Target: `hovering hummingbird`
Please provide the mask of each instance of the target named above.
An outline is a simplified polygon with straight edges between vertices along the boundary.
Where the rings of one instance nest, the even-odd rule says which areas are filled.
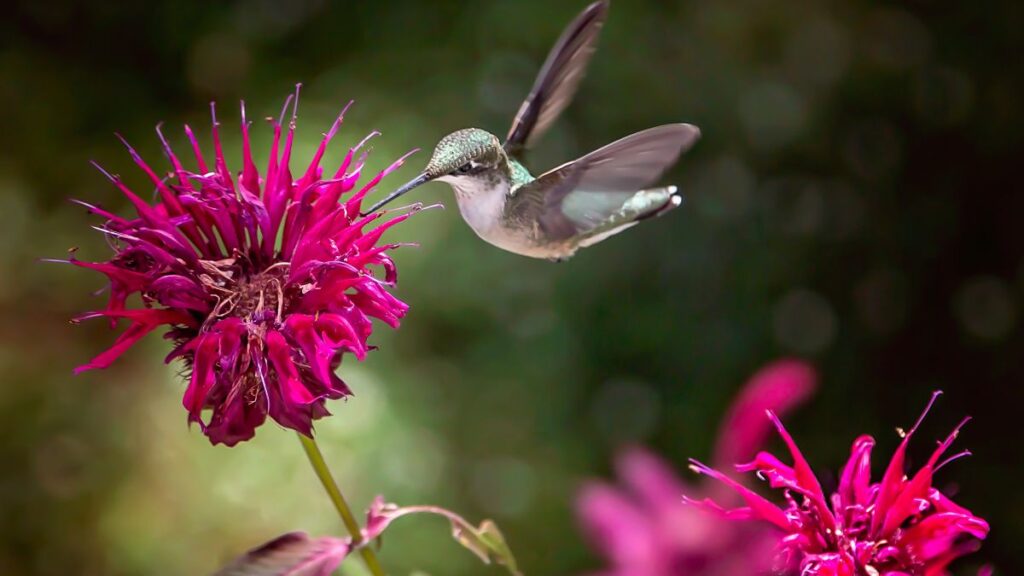
[[[448,183],[453,188],[462,217],[481,239],[516,254],[560,261],[647,218],[659,215],[682,204],[676,186],[650,187],[700,136],[699,128],[688,124],[669,124],[647,129],[616,141],[534,178],[521,161],[524,153],[545,132],[571,100],[583,76],[608,12],[609,1],[601,0],[590,4],[569,24],[549,54],[529,94],[519,109],[504,143],[493,134],[478,128],[461,129],[440,139],[425,170],[368,210],[368,214],[424,183],[436,180]]]

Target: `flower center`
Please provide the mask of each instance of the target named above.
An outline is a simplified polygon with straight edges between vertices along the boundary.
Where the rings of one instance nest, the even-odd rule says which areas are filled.
[[[289,306],[291,300],[287,280],[288,263],[277,263],[260,272],[251,273],[243,263],[235,259],[229,259],[218,261],[202,261],[203,267],[210,273],[203,276],[203,282],[209,290],[219,295],[219,302],[209,316],[209,321],[227,317],[235,317],[250,325],[262,324],[268,322],[280,323]]]
[[[254,323],[259,323],[273,318],[280,319],[286,302],[285,299],[282,274],[271,271],[258,274],[237,283],[237,303],[229,314]]]

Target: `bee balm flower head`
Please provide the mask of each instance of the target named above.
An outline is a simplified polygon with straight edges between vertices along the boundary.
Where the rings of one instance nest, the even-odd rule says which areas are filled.
[[[745,507],[724,509],[709,499],[693,503],[737,519],[766,521],[784,532],[783,552],[798,564],[802,576],[945,576],[950,562],[976,548],[978,541],[986,537],[990,526],[985,521],[955,503],[932,486],[933,473],[946,463],[968,453],[964,452],[943,459],[966,419],[939,445],[922,468],[908,478],[904,471],[907,446],[924,416],[905,434],[879,482],[871,481],[871,453],[875,443],[874,438],[864,435],[854,441],[850,458],[840,474],[837,490],[828,498],[792,438],[775,415],[769,411],[769,416],[788,447],[793,461],[791,466],[765,452],[759,453],[751,463],[737,466],[739,471],[751,471],[786,493],[785,506],[779,507],[719,471],[693,461],[694,471],[719,480],[737,492],[747,502]],[[935,399],[936,393],[926,409],[925,415]]]
[[[150,204],[118,178],[100,169],[134,206],[136,214],[126,218],[82,202],[91,212],[107,219],[100,229],[109,238],[114,254],[108,261],[90,262],[71,258],[68,262],[106,274],[111,284],[107,308],[78,316],[77,320],[99,317],[128,324],[112,346],[75,372],[106,367],[146,334],[164,325],[174,348],[166,361],[181,358],[191,371],[184,399],[189,421],[198,423],[212,443],[232,445],[251,438],[268,416],[283,426],[310,436],[313,420],[328,414],[324,401],[352,394],[335,372],[345,352],[364,359],[375,318],[396,328],[409,307],[389,292],[397,280],[396,268],[386,252],[397,245],[381,243],[382,234],[411,213],[383,220],[384,212],[360,216],[361,201],[383,177],[401,165],[404,156],[364,184],[359,183],[365,155],[359,152],[366,139],[350,149],[338,169],[326,176],[319,164],[327,146],[341,125],[344,111],[326,133],[307,168],[295,178],[290,170],[298,93],[287,101],[280,120],[272,122],[273,135],[268,165],[261,174],[253,160],[244,103],[242,109],[242,171],[230,172],[221,145],[215,113],[213,117],[212,163],[208,161],[191,129],[185,128],[194,158],[187,169],[157,128],[171,171],[165,179],[157,175],[129,145],[128,151],[157,192],[157,200]],[[141,306],[128,308],[128,299],[136,294]],[[292,119],[286,128],[282,126],[289,105]]]

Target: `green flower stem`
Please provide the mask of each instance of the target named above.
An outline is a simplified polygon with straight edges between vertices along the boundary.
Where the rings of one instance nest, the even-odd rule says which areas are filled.
[[[359,545],[363,540],[361,530],[358,523],[344,497],[340,491],[314,439],[299,433],[299,438],[305,452],[317,476],[321,482],[343,522],[351,537],[353,545]],[[359,551],[371,573],[375,576],[386,576],[373,550],[368,546],[362,546]]]

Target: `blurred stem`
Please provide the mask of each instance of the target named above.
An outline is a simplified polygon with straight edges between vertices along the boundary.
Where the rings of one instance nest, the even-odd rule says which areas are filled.
[[[357,521],[345,499],[338,487],[314,439],[298,432],[298,437],[315,472],[325,489],[351,537],[353,545],[359,545],[363,540],[361,530]],[[362,546],[359,551],[371,573],[375,576],[386,576],[373,550],[368,546]]]

